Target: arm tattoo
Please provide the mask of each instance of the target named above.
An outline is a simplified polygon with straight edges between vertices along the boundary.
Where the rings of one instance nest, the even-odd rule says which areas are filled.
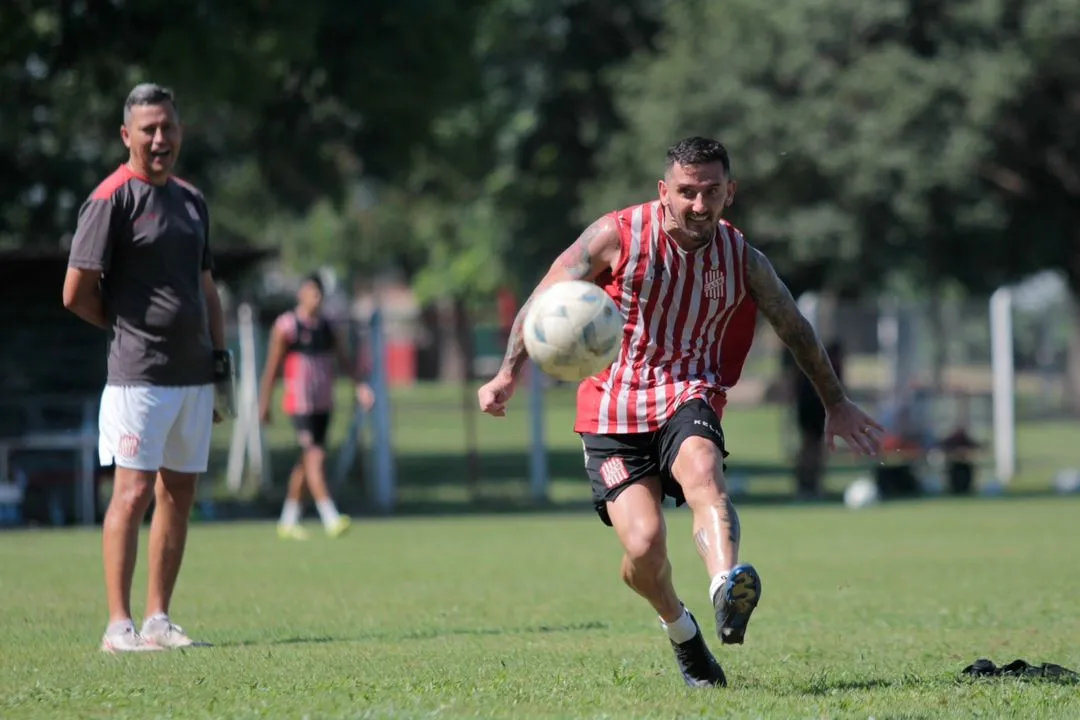
[[[756,249],[748,248],[747,279],[749,290],[761,311],[790,351],[801,369],[814,385],[823,404],[828,407],[844,400],[845,394],[825,350],[808,320],[801,314],[787,287],[780,279],[767,259]]]
[[[593,239],[598,233],[594,226],[590,226],[577,240],[558,257],[557,262],[559,266],[569,273],[572,279],[581,279],[586,277],[590,274],[592,267],[592,261],[589,246]]]
[[[523,336],[524,320],[535,294],[535,290],[523,305],[516,316],[511,328],[508,339],[506,352],[500,369],[501,373],[508,373],[511,377],[516,378],[527,357]]]
[[[572,245],[562,252],[556,261],[555,266],[563,271],[566,280],[583,280],[591,277],[595,274],[593,253],[590,248],[595,239],[610,229],[610,225],[602,219],[591,224]],[[511,377],[516,377],[524,363],[527,355],[522,334],[525,317],[534,298],[544,288],[542,286],[534,290],[519,311],[510,330],[506,350],[500,372],[509,373]]]

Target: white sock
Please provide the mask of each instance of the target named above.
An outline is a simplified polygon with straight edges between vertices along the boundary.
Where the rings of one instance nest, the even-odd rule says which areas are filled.
[[[688,611],[684,607],[681,615],[678,619],[671,623],[666,623],[660,618],[660,624],[673,642],[681,644],[690,640],[697,634],[698,630]]]
[[[145,628],[151,623],[158,620],[168,622],[169,619],[167,613],[158,613],[144,619],[143,627]]]
[[[726,581],[729,573],[728,571],[724,571],[713,577],[710,584],[709,595],[710,602],[713,602],[717,593]]]
[[[291,499],[286,499],[283,505],[282,512],[280,519],[280,525],[293,526],[299,523],[301,516],[301,507],[299,502]]]
[[[115,635],[122,634],[129,631],[133,633],[135,632],[135,627],[133,621],[130,619],[114,622],[109,624],[106,631],[107,635]]]
[[[339,514],[332,499],[328,498],[316,503],[317,510],[324,525],[328,527],[335,523],[339,518]]]

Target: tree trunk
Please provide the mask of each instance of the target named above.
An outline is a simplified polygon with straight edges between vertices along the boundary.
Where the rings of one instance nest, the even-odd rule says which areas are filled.
[[[457,317],[458,303],[452,298],[440,298],[436,303],[440,342],[439,355],[439,378],[443,381],[461,381],[465,379],[468,360],[465,356],[466,348],[462,342],[462,338]]]
[[[942,299],[941,284],[935,280],[929,287],[929,301],[928,316],[930,327],[932,349],[931,370],[931,381],[934,392],[939,395],[943,392],[945,385],[945,369],[947,364],[949,339],[946,327],[944,312],[941,303]]]

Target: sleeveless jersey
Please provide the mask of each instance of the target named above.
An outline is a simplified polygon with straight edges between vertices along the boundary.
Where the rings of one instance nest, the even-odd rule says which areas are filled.
[[[615,270],[606,270],[595,282],[609,294],[626,318],[621,348],[613,364],[601,374],[584,379],[578,387],[575,432],[619,434],[650,432],[659,429],[680,405],[692,399],[704,399],[721,415],[726,401],[726,393],[738,380],[753,340],[758,308],[747,290],[746,271],[748,247],[739,231],[723,220],[712,243],[691,253],[680,248],[663,229],[664,210],[658,200],[610,213],[619,226],[621,254]]]
[[[280,315],[275,324],[285,341],[287,348],[284,362],[283,381],[284,390],[282,408],[287,415],[304,415],[326,413],[332,410],[335,373],[334,339],[330,322],[322,315],[305,322],[293,310]]]

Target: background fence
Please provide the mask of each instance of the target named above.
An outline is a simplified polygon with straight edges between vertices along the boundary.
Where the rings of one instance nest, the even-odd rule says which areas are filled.
[[[588,497],[580,442],[572,430],[575,386],[541,376],[539,384],[523,377],[506,418],[494,419],[477,412],[476,389],[496,371],[505,347],[504,314],[495,307],[471,314],[450,304],[421,311],[400,298],[398,306],[383,297],[380,304],[385,315],[389,419],[397,484],[399,510],[456,510],[531,507],[536,472],[545,473],[549,502],[580,504]],[[961,429],[983,447],[978,455],[982,481],[993,481],[993,419],[990,312],[987,297],[964,301],[852,303],[820,301],[802,303],[826,340],[838,342],[844,351],[843,378],[852,395],[896,433],[916,435],[928,446]],[[1046,487],[1058,468],[1080,466],[1080,456],[1066,443],[1069,434],[1080,430],[1068,380],[1069,341],[1077,321],[1065,297],[1055,296],[1039,304],[1017,302],[1014,307],[1016,413],[1019,460],[1018,487]],[[742,379],[732,392],[724,424],[730,448],[729,473],[742,491],[755,496],[787,496],[793,489],[791,464],[796,447],[790,357],[767,323],[762,321]],[[277,457],[272,464],[271,495],[282,488],[293,451],[287,428],[280,419],[266,433]],[[343,477],[342,493],[353,493],[357,506],[371,501],[370,425],[360,459],[368,465],[355,467]],[[856,474],[873,468],[842,453],[834,457],[828,487],[836,492]],[[363,340],[374,301],[370,296],[354,301],[351,337]],[[330,435],[339,448],[349,430],[349,412],[338,412]],[[343,386],[341,408],[349,407],[349,389]],[[540,437],[545,451],[538,457],[532,450]],[[264,318],[259,335],[264,335],[272,318]],[[533,414],[543,420],[536,429]]]
[[[377,306],[383,319],[384,421],[355,415],[350,383],[342,381],[331,431],[329,468],[343,507],[357,513],[377,508],[377,429],[387,432],[395,489],[392,505],[399,512],[456,512],[535,508],[537,477],[541,477],[547,504],[587,508],[588,485],[583,473],[580,441],[572,431],[575,386],[525,372],[506,418],[495,419],[478,413],[475,390],[497,370],[505,345],[505,325],[513,313],[503,303],[472,311],[450,302],[421,308],[403,286],[392,286],[354,297],[333,295],[327,304],[365,372],[374,369],[370,320]],[[929,444],[961,427],[984,447],[978,458],[982,482],[993,479],[991,336],[988,301],[982,298],[967,301],[851,303],[805,299],[802,306],[826,340],[838,342],[843,350],[843,379],[854,397],[894,431],[913,433]],[[1018,488],[1045,489],[1058,469],[1080,466],[1076,384],[1069,381],[1070,357],[1075,365],[1077,317],[1065,295],[1018,292],[1013,309]],[[93,432],[98,388],[54,394],[21,393],[12,385],[0,406],[0,473],[25,489],[24,515],[40,522],[74,522],[86,504],[76,482],[86,461],[77,439]],[[731,394],[724,424],[730,452],[729,473],[733,486],[750,498],[785,498],[793,492],[792,462],[796,446],[791,385],[792,365],[783,346],[763,320],[741,380]],[[265,467],[246,463],[238,485],[228,483],[229,454],[239,423],[217,425],[211,467],[201,490],[206,501],[233,502],[250,514],[275,513],[297,452],[292,431],[281,412],[279,383],[273,424],[261,429]],[[72,373],[72,357],[59,353],[21,354],[8,348],[5,364],[32,363],[46,376],[88,374],[85,361]],[[277,314],[289,306],[289,300],[252,308],[256,374],[261,374],[269,328]],[[833,457],[826,488],[836,493],[856,474],[874,469],[842,453]],[[98,518],[109,492],[109,469],[95,468]],[[229,310],[229,341],[243,361],[236,306]],[[53,438],[49,443],[25,443],[29,436]],[[349,437],[357,438],[356,454],[349,453]]]

